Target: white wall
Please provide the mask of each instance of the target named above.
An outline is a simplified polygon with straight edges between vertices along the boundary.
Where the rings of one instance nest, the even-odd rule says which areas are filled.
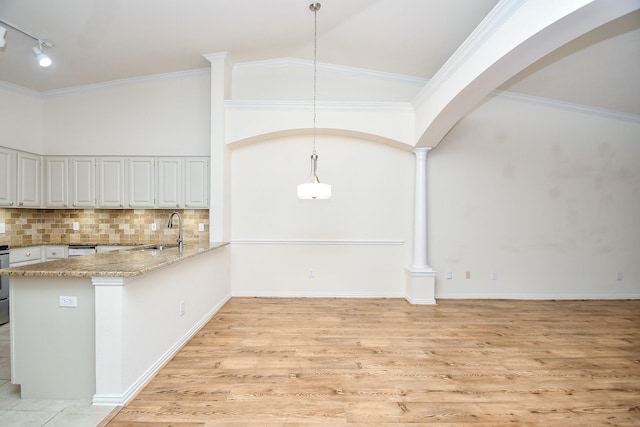
[[[426,79],[320,63],[317,68],[317,101],[398,102],[410,102],[426,84]],[[313,62],[290,59],[278,59],[238,64],[233,68],[232,96],[233,100],[270,100],[309,101],[313,99]]]
[[[44,98],[43,145],[43,155],[112,155],[209,156],[210,136],[210,80],[208,69],[185,73],[177,73],[111,83],[46,94]]]
[[[436,149],[431,152],[428,159],[429,243],[430,265],[438,271],[436,297],[599,298],[640,297],[640,142],[640,123],[613,119],[591,114],[498,97],[489,100],[457,125]],[[445,271],[453,272],[453,280],[445,279]],[[465,279],[465,271],[470,271],[472,279]],[[497,272],[497,280],[491,280],[491,272]],[[623,280],[617,281],[618,272],[623,273]]]
[[[8,85],[0,83],[0,146],[36,153],[39,153],[42,149],[42,119],[43,103],[41,98],[38,94]]]
[[[503,96],[491,98],[460,122],[428,157],[429,265],[437,271],[436,297],[549,298],[615,298],[640,297],[640,164],[640,123]],[[321,135],[318,149],[320,179],[333,185],[334,196],[328,201],[300,201],[295,198],[295,186],[307,177],[310,136],[294,136],[232,148],[232,287],[234,295],[404,296],[404,267],[410,263],[412,242],[414,155],[398,148],[351,138]],[[268,90],[260,91],[260,86],[278,85],[277,76],[255,71],[254,79],[242,90],[255,92],[257,98],[270,96]],[[334,74],[331,94],[348,87],[351,76],[341,82]],[[364,181],[369,173],[386,189],[376,192]],[[366,99],[385,99],[388,86],[377,95],[373,86]],[[234,91],[251,100],[251,95],[241,91],[234,73]],[[257,126],[262,118],[256,115],[250,126]],[[358,239],[370,241],[367,245],[354,244]],[[444,278],[447,271],[454,273],[451,281]],[[307,278],[311,269],[317,277]]]
[[[224,304],[230,297],[229,264],[229,247],[225,246],[200,255],[187,258],[182,262],[132,278],[92,278],[95,287],[96,375],[94,404],[123,405],[139,391],[153,376]],[[181,302],[186,310],[181,315]]]
[[[232,291],[234,295],[375,296],[404,296],[404,266],[410,264],[413,214],[413,188],[405,184],[413,179],[414,155],[382,144],[345,137],[319,137],[317,145],[319,158],[318,171],[320,180],[332,185],[332,198],[328,200],[298,200],[295,186],[306,181],[309,176],[312,141],[310,135],[270,140],[233,149],[232,156]],[[314,270],[315,278],[309,278],[309,269]]]

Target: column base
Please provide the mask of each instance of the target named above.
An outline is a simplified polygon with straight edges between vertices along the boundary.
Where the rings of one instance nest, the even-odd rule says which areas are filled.
[[[435,295],[435,285],[436,271],[428,267],[416,267],[412,266],[406,268],[406,292],[405,299],[413,305],[431,305],[436,304]]]

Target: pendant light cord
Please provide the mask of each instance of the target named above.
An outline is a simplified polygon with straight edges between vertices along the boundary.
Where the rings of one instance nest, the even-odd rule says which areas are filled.
[[[314,13],[314,42],[313,77],[313,154],[316,155],[316,136],[317,132],[316,121],[316,111],[317,89],[317,12],[321,7],[320,3],[311,3],[310,8]]]

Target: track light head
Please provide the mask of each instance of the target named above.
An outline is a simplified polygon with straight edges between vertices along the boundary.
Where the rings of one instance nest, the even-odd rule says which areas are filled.
[[[41,67],[48,67],[52,64],[52,60],[50,59],[48,55],[44,54],[41,50],[43,45],[42,41],[38,40],[38,47],[34,47],[32,48],[34,55],[35,55],[38,62]]]
[[[4,48],[5,44],[6,44],[6,40],[5,38],[7,30],[4,27],[0,26],[0,48]]]

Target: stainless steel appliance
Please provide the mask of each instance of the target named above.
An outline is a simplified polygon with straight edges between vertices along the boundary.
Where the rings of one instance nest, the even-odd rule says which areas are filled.
[[[4,324],[9,322],[9,276],[0,276],[0,325]],[[9,268],[9,249],[7,245],[0,245],[0,268]]]
[[[97,252],[96,247],[95,245],[69,245],[68,252],[68,256],[70,257],[86,255],[90,254],[94,254]]]

